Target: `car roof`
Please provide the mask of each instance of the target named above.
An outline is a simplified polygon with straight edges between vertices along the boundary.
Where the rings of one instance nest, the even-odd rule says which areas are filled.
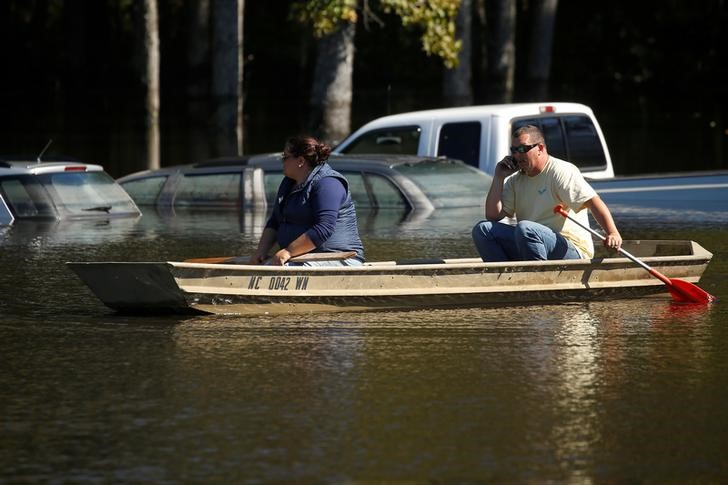
[[[467,106],[414,111],[406,112],[384,116],[365,123],[362,127],[374,128],[380,125],[403,124],[415,124],[420,123],[424,120],[437,119],[449,120],[454,119],[481,117],[487,115],[498,115],[510,117],[531,116],[550,110],[555,110],[561,112],[593,112],[589,107],[580,103],[566,102],[541,102],[537,103],[520,103],[485,105]]]
[[[0,176],[26,174],[57,173],[73,171],[84,171],[88,172],[95,171],[103,171],[103,167],[97,164],[90,164],[71,159],[66,159],[54,161],[21,160],[16,159],[0,158]]]
[[[117,179],[122,183],[129,180],[151,175],[169,175],[178,171],[187,172],[208,169],[219,169],[245,167],[259,167],[266,171],[274,170],[278,171],[283,170],[279,152],[247,156],[233,157],[220,157],[196,163],[170,166],[154,170],[147,170],[133,173]],[[336,168],[347,169],[365,168],[379,172],[401,165],[415,165],[423,163],[453,163],[467,165],[459,160],[442,157],[432,157],[412,155],[372,154],[331,154],[328,161]]]
[[[334,154],[332,153],[327,161],[333,166],[347,166],[350,168],[356,166],[367,167],[373,169],[390,168],[401,165],[415,165],[423,163],[465,163],[458,160],[441,157],[432,157],[412,155],[384,154]],[[277,167],[281,167],[280,153],[263,156],[251,157],[247,162],[249,166],[259,166],[265,169],[273,165]]]

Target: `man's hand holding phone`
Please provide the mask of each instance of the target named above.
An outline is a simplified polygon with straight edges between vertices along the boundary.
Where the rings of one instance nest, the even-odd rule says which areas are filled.
[[[496,166],[496,172],[500,172],[504,177],[509,175],[513,173],[518,170],[518,166],[513,156],[505,156]]]

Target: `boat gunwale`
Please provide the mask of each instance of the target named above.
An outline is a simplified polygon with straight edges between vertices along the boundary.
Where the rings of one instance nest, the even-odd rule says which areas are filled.
[[[394,260],[390,261],[376,261],[357,266],[270,266],[262,265],[193,263],[167,261],[166,263],[175,268],[229,270],[235,273],[246,271],[275,274],[280,273],[345,273],[408,272],[424,270],[461,269],[490,269],[495,270],[507,268],[513,271],[527,270],[537,268],[544,270],[550,270],[561,267],[635,265],[633,261],[625,257],[599,257],[588,259],[577,259],[534,261],[485,262],[478,258],[465,258],[443,259],[442,262],[401,264]],[[662,263],[687,263],[704,261],[709,262],[712,258],[713,254],[694,241],[682,241],[690,244],[692,254],[639,257],[643,262],[658,265]]]
[[[214,263],[196,263],[180,261],[150,261],[126,262],[122,261],[66,262],[67,265],[157,265],[162,264],[175,269],[219,270],[233,273],[250,272],[263,274],[340,273],[373,273],[382,272],[387,273],[440,270],[447,269],[477,269],[523,271],[531,269],[551,270],[563,267],[631,265],[636,264],[627,257],[599,257],[587,259],[528,261],[485,262],[478,258],[444,258],[438,262],[408,263],[402,264],[395,260],[368,262],[358,266],[284,266]],[[692,254],[657,256],[637,256],[645,263],[656,265],[663,263],[674,263],[710,262],[713,254],[693,240],[629,240],[624,243],[632,243],[637,246],[644,242],[652,244],[685,245],[689,247]],[[436,258],[422,258],[425,262]]]

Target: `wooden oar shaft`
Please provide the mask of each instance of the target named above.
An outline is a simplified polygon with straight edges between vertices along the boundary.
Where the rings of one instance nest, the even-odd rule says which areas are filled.
[[[344,252],[331,252],[307,253],[293,257],[288,261],[295,262],[324,261],[341,260],[348,259],[356,256],[356,251],[346,251]],[[247,260],[245,257],[229,256],[223,257],[195,258],[183,260],[185,261],[183,262],[213,264],[221,264]]]
[[[330,252],[308,253],[297,256],[291,258],[290,261],[295,262],[318,261],[341,260],[348,259],[356,256],[356,251],[347,251],[343,252]]]
[[[234,257],[224,256],[226,257],[220,257],[198,258],[193,258],[184,260],[184,262],[195,263],[215,264],[219,264],[224,263]]]

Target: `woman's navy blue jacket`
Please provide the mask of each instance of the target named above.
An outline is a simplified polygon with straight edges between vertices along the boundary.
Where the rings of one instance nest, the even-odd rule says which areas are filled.
[[[314,168],[302,186],[296,188],[294,179],[285,176],[279,187],[271,216],[265,226],[277,231],[277,244],[284,249],[304,232],[316,246],[315,252],[334,252],[356,250],[358,260],[364,261],[363,245],[359,235],[355,208],[346,178],[325,163]]]

